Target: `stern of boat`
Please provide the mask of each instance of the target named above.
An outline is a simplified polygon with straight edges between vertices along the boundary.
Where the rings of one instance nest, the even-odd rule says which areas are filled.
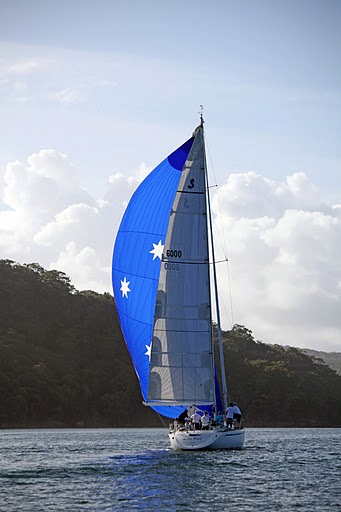
[[[242,449],[243,447],[245,437],[245,433],[244,429],[237,429],[233,430],[223,429],[212,429],[210,430],[198,430],[194,431],[188,430],[189,431],[183,430],[171,431],[169,434],[171,448],[175,450],[197,450]]]

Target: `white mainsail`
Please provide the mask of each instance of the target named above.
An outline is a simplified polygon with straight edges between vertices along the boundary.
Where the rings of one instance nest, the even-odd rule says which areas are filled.
[[[202,125],[197,128],[193,145],[183,169],[179,185],[173,204],[163,252],[155,311],[151,354],[148,402],[163,405],[186,405],[193,403],[208,405],[214,403],[214,368],[211,323],[210,291],[205,168],[205,156]]]

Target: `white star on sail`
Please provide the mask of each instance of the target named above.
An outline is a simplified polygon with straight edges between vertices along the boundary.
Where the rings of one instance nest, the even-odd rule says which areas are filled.
[[[152,255],[153,253],[153,261],[158,257],[161,261],[164,246],[160,240],[157,245],[153,243],[153,248],[150,252]]]
[[[128,292],[132,291],[129,288],[130,280],[128,283],[125,276],[123,282],[121,279],[121,286],[120,290],[122,293],[122,298],[124,297],[128,298]]]
[[[147,350],[145,353],[145,356],[146,354],[149,358],[149,362],[151,359],[151,353],[152,347],[152,343],[148,346],[149,345],[145,345],[145,346]]]

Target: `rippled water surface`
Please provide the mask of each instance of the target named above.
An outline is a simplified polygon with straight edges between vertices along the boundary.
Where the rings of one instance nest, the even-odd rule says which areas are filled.
[[[85,429],[79,430],[0,430],[0,511],[99,511],[103,510],[192,511],[234,510],[239,512],[278,511],[341,511],[340,483],[341,467],[340,447],[341,429],[247,429],[244,451],[186,452],[174,452],[168,449],[168,435],[165,429]]]

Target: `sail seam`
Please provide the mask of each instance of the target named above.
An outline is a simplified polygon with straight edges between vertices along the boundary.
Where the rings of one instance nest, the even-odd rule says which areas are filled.
[[[180,265],[184,264],[189,265],[207,265],[207,260],[203,261],[198,260],[196,261],[183,261],[175,260],[163,259],[163,262],[166,263],[175,263]]]
[[[206,333],[211,331],[207,330],[185,330],[167,329],[168,330],[156,328],[155,331],[156,332],[164,332],[183,333],[197,333],[195,334],[202,333]],[[192,318],[194,319],[188,319],[191,320],[199,320],[196,318]],[[166,353],[172,353],[170,352],[163,352]],[[198,352],[194,352],[192,353],[196,353]],[[213,352],[209,352],[210,354]],[[167,318],[166,316],[165,318]],[[175,351],[174,353],[176,353]]]
[[[176,193],[185,194],[201,195],[205,195],[205,192],[197,191],[199,192],[193,191],[181,190],[177,190]]]
[[[159,231],[155,232],[151,232],[147,231],[142,233],[144,234],[142,235],[147,235],[158,236],[164,238],[164,233],[160,233]],[[141,233],[137,228],[135,229],[130,229],[128,230],[120,229],[120,234],[125,233],[134,233],[141,234]]]
[[[127,318],[131,320],[137,321],[141,324],[148,326],[152,326],[152,324],[147,322],[144,322],[143,320],[135,318],[135,317],[128,315],[120,310],[119,311],[119,315],[123,317]]]
[[[151,277],[143,275],[142,277],[142,275],[129,272],[125,272],[124,269],[122,270],[119,268],[116,267],[115,266],[114,271],[119,272],[125,274],[128,278],[128,276],[130,277],[131,276],[145,279],[145,280],[157,282],[157,280],[155,277]]]

